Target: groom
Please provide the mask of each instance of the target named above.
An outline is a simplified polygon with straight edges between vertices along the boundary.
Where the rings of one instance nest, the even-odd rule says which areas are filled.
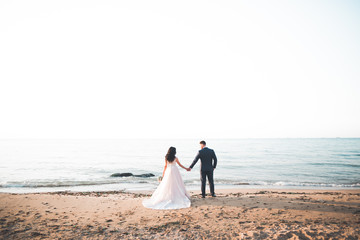
[[[205,198],[206,176],[207,177],[209,182],[210,188],[210,190],[212,197],[216,197],[214,190],[213,172],[216,167],[217,163],[217,158],[215,154],[214,150],[210,149],[206,147],[206,143],[205,141],[201,141],[200,143],[201,149],[198,153],[193,162],[190,166],[190,170],[191,170],[200,158],[201,162],[201,184],[202,198]]]

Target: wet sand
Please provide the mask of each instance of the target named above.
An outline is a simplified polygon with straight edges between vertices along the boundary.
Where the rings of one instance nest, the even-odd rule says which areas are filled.
[[[77,193],[69,192],[26,194],[16,194],[0,193],[0,239],[174,239],[360,239],[360,190],[284,190],[232,189],[230,190],[217,190],[217,198],[208,197],[202,200],[197,192],[192,192],[192,208],[177,210],[153,210],[144,208],[140,202],[150,195],[146,193],[104,192]]]

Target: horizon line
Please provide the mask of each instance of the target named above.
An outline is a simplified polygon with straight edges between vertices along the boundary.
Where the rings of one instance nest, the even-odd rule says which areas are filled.
[[[82,137],[66,138],[60,137],[62,138],[54,137],[56,138],[42,137],[25,137],[21,138],[0,138],[0,140],[169,140],[193,140],[198,139],[202,140],[206,139],[215,140],[228,140],[261,139],[359,139],[360,137],[238,137],[226,137],[228,138],[220,137],[199,138],[189,137],[185,137],[187,138],[182,137],[178,138],[174,137],[174,138],[164,137],[160,138],[158,137],[131,137],[127,138],[113,137],[105,138],[101,137],[97,138],[86,138]]]

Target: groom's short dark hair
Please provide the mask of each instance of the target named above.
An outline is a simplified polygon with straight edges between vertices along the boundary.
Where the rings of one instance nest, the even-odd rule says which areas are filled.
[[[206,145],[206,143],[203,139],[201,142],[200,140],[200,144],[205,145]]]

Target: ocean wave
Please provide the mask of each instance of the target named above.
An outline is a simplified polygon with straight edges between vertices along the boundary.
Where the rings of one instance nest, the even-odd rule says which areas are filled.
[[[279,187],[287,187],[285,186],[294,187],[312,187],[317,188],[315,187],[322,188],[360,188],[360,182],[358,183],[320,183],[302,182],[298,182],[276,181],[245,181],[247,180],[242,181],[232,180],[220,179],[216,180],[215,178],[215,184],[220,185],[246,186],[261,186],[272,187],[270,186]],[[198,185],[202,183],[198,180],[194,180],[190,181],[185,181],[186,186],[187,185]]]
[[[360,187],[360,183],[348,183],[344,184],[336,183],[318,183],[298,182],[287,182],[280,181],[276,182],[257,182],[252,184],[255,185],[274,186],[282,186],[301,187],[318,187],[322,188],[326,187],[333,188],[358,188]]]
[[[40,188],[65,187],[88,186],[93,186],[109,184],[130,184],[134,183],[141,184],[147,183],[156,182],[156,180],[152,180],[150,179],[145,181],[145,180],[136,179],[132,180],[119,180],[115,179],[117,180],[71,180],[73,181],[65,180],[60,180],[38,181],[14,181],[4,182],[0,184],[0,188]]]
[[[45,188],[50,188],[65,187],[69,188],[81,186],[88,186],[90,190],[91,186],[107,185],[112,184],[130,185],[129,186],[134,184],[139,185],[144,185],[149,184],[154,187],[158,186],[158,182],[156,178],[143,179],[131,178],[125,179],[107,179],[85,180],[44,180],[22,181],[12,181],[4,182],[0,183],[0,188],[17,188],[19,189],[24,188],[28,189]],[[348,183],[327,183],[305,182],[277,181],[253,181],[241,180],[219,179],[215,179],[215,184],[219,185],[232,187],[231,186],[237,187],[241,186],[252,187],[250,186],[259,187],[263,186],[266,187],[295,187],[328,188],[360,188],[360,182]],[[186,186],[199,186],[201,183],[199,179],[188,179],[184,181]]]
[[[360,155],[360,153],[352,153],[350,154],[334,154],[335,156],[348,157],[359,157]]]
[[[308,163],[308,165],[319,166],[332,166],[343,167],[347,167],[360,168],[360,164],[356,164],[342,163],[334,163],[325,162],[321,163]]]

